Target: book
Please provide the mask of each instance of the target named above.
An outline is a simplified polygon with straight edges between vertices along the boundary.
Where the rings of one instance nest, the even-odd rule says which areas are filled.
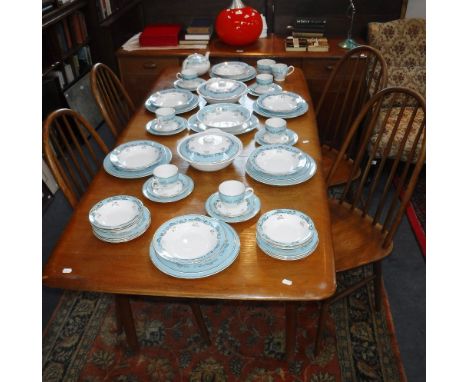
[[[307,51],[312,52],[325,52],[329,51],[329,47],[327,38],[315,38],[311,39],[307,39],[308,44],[307,47]]]
[[[297,27],[318,26],[325,27],[326,23],[326,19],[317,18],[311,17],[297,17],[294,22],[294,26]]]
[[[208,40],[179,40],[179,44],[182,45],[190,45],[203,44],[207,45],[208,44]]]
[[[304,38],[323,37],[324,35],[324,33],[320,32],[300,32],[292,31],[291,35],[293,36],[291,37]]]
[[[192,34],[211,34],[212,32],[213,24],[211,19],[207,18],[193,18],[190,23],[188,27],[186,29],[187,33]]]
[[[158,24],[146,26],[142,32],[139,37],[139,42],[141,47],[148,46],[176,46],[178,45],[180,30],[181,32],[181,25],[177,24]]]
[[[205,34],[194,34],[186,33],[184,37],[185,37],[185,40],[203,40],[208,41],[211,37],[211,33]]]
[[[308,42],[307,39],[303,38],[295,38],[289,37],[285,39],[285,50],[288,51],[307,51],[307,46]]]
[[[64,67],[65,77],[67,81],[68,84],[72,82],[74,82],[73,81],[75,77],[73,73],[73,70],[70,64],[65,64]]]

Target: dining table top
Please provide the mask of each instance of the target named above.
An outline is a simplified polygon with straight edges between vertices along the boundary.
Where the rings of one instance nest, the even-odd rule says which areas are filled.
[[[186,131],[170,136],[154,136],[146,131],[145,125],[156,116],[140,105],[124,130],[117,139],[117,145],[134,140],[152,140],[167,146],[173,154],[171,163],[177,164],[180,172],[192,177],[195,186],[192,193],[184,199],[170,203],[159,203],[148,200],[143,196],[142,187],[147,178],[133,179],[121,179],[110,175],[101,167],[86,192],[82,197],[60,239],[43,270],[43,283],[50,287],[108,293],[183,298],[295,301],[321,300],[331,296],[336,288],[334,260],[327,192],[321,164],[322,159],[314,109],[303,72],[299,67],[281,83],[282,89],[300,94],[308,102],[309,108],[304,115],[287,120],[288,127],[296,132],[299,138],[295,146],[309,154],[317,162],[317,171],[311,179],[298,185],[279,187],[260,183],[245,173],[245,165],[250,153],[257,147],[254,138],[256,130],[237,136],[243,143],[243,151],[227,168],[214,172],[203,172],[192,167],[178,156],[176,149],[178,142],[192,132]],[[181,279],[164,274],[153,265],[149,255],[150,244],[157,229],[165,222],[174,217],[190,214],[206,215],[205,202],[210,195],[216,192],[220,183],[230,179],[236,179],[253,188],[261,203],[260,212],[253,218],[244,222],[232,224],[240,239],[240,251],[238,257],[228,268],[214,275],[198,279]],[[256,244],[256,224],[261,215],[271,210],[284,208],[299,210],[311,217],[318,233],[319,244],[312,254],[300,260],[284,261],[267,256]],[[112,195],[131,195],[140,199],[151,213],[151,223],[147,231],[141,236],[128,242],[115,244],[102,241],[94,236],[88,217],[90,209],[98,202]],[[180,68],[171,67],[164,70],[155,81],[153,91],[172,87]],[[255,98],[249,95],[241,102],[250,109]],[[197,112],[198,108],[181,116],[187,118]],[[262,125],[266,118],[259,116]]]

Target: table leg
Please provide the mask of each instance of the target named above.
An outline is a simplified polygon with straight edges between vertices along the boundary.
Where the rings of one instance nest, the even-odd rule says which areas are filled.
[[[202,336],[209,346],[210,344],[211,346],[211,342],[208,330],[207,330],[201,310],[199,305],[200,304],[191,302],[190,306],[194,315],[200,331],[201,331]]]
[[[285,309],[286,311],[286,357],[287,361],[292,361],[293,357],[295,353],[296,337],[297,323],[297,311],[298,303],[286,303]]]
[[[131,349],[135,352],[139,350],[139,346],[135,328],[131,306],[128,295],[124,295],[116,294],[115,296],[117,320],[119,326],[123,327],[127,338],[127,342]]]

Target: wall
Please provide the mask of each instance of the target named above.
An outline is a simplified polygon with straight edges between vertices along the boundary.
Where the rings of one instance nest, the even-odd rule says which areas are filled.
[[[406,15],[406,18],[426,18],[426,4],[425,0],[409,0],[408,3]]]

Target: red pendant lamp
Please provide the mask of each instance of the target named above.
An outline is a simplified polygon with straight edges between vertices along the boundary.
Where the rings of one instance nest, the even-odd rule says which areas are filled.
[[[259,37],[262,31],[263,25],[261,16],[259,12],[251,7],[245,6],[241,0],[233,0],[233,1],[230,7],[220,12],[216,19],[215,26],[216,32],[221,41],[229,45],[238,46],[247,45],[256,41]]]

